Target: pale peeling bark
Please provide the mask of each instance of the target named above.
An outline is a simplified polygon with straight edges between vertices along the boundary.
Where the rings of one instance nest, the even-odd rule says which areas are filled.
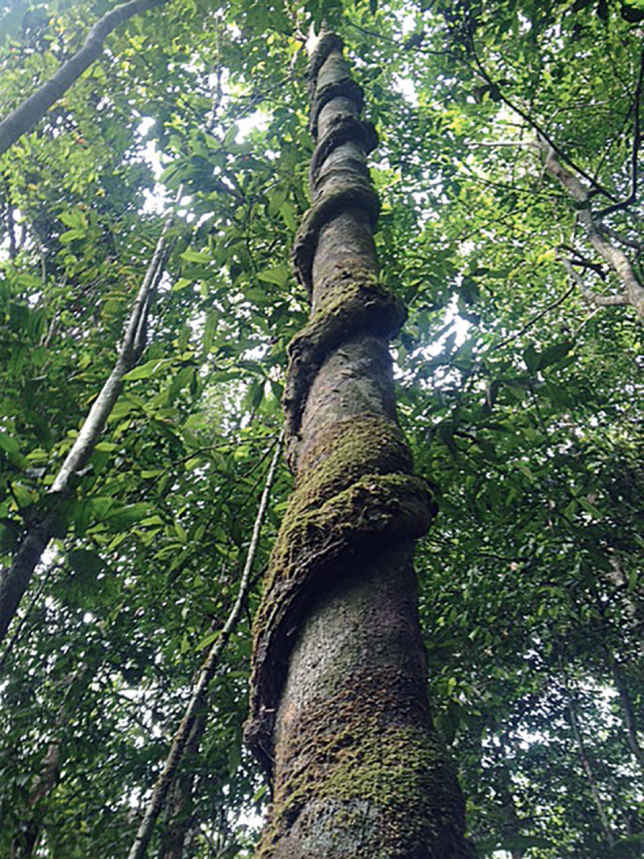
[[[86,69],[100,56],[105,38],[116,28],[134,15],[163,4],[168,0],[131,0],[112,9],[101,18],[90,31],[81,49],[59,68],[55,75],[10,113],[0,124],[0,156],[23,135],[34,127],[57,100],[61,98]]]
[[[406,315],[397,298],[379,282],[373,235],[379,204],[369,178],[365,157],[377,141],[372,126],[361,121],[362,91],[351,79],[338,36],[323,33],[311,58],[311,129],[317,143],[311,166],[312,205],[297,236],[293,257],[298,277],[311,293],[312,312],[308,325],[291,341],[285,399],[289,462],[297,482],[273,552],[264,594],[255,619],[248,741],[273,780],[273,805],[256,856],[301,859],[348,857],[446,859],[473,855],[463,836],[463,802],[458,785],[432,728],[426,692],[426,661],[416,608],[416,581],[411,562],[413,540],[426,532],[436,508],[427,483],[413,474],[410,452],[396,421],[389,339],[397,333]]]
[[[608,241],[603,232],[596,223],[592,214],[589,190],[575,175],[564,167],[554,151],[543,139],[539,138],[539,144],[545,156],[545,169],[558,181],[578,207],[578,219],[585,230],[592,247],[607,264],[616,276],[622,287],[622,292],[618,295],[601,295],[585,288],[583,282],[570,264],[566,266],[568,273],[581,289],[585,299],[598,306],[629,305],[635,309],[638,319],[644,322],[644,287],[640,282],[630,261],[622,249]]]

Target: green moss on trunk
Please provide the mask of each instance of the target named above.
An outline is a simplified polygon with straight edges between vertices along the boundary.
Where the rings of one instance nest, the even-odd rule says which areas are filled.
[[[380,204],[369,178],[365,155],[376,142],[374,127],[360,120],[362,89],[351,80],[339,37],[323,33],[310,63],[311,128],[318,139],[310,170],[312,204],[296,237],[292,258],[298,279],[309,291],[314,309],[308,324],[291,340],[285,398],[289,463],[297,483],[272,553],[263,596],[254,620],[253,658],[247,740],[275,783],[273,808],[257,854],[265,859],[355,859],[455,859],[472,855],[463,838],[463,802],[453,774],[433,734],[426,694],[426,662],[418,624],[410,544],[425,533],[437,508],[427,481],[413,475],[410,451],[396,423],[391,362],[386,342],[397,333],[407,314],[396,296],[379,281],[373,235]]]
[[[319,707],[308,712],[306,719],[290,727],[291,744],[281,747],[280,778],[276,788],[270,826],[264,833],[257,857],[301,857],[331,856],[414,857],[422,859],[454,859],[472,855],[461,834],[464,812],[462,798],[444,751],[431,732],[424,687],[402,672],[385,668],[371,675],[367,685],[364,677],[347,677],[347,686],[332,699],[321,701]],[[324,834],[319,837],[320,827],[313,825],[315,817],[324,818]]]
[[[360,440],[371,445],[372,460],[384,470],[390,464],[409,459],[398,437],[381,435],[367,438],[364,423],[356,434],[359,442],[346,437],[330,455],[307,474],[307,478],[295,491],[284,519],[271,557],[263,598],[254,620],[253,651],[254,655],[251,685],[250,716],[246,726],[246,739],[268,770],[272,769],[274,719],[283,684],[293,637],[308,606],[317,594],[345,572],[358,553],[364,558],[393,542],[416,538],[425,534],[436,508],[430,487],[422,478],[400,472],[384,473],[377,471],[364,474],[344,488],[353,471],[361,471],[364,453]]]

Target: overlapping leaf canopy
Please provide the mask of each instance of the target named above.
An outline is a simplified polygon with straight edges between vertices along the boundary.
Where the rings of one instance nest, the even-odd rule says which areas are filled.
[[[124,323],[167,215],[180,188],[165,271],[149,319],[149,347],[126,383],[89,463],[60,507],[59,539],[49,547],[4,644],[1,685],[0,854],[24,850],[35,824],[42,856],[126,856],[142,809],[189,697],[193,676],[234,601],[262,487],[281,422],[279,403],[286,342],[306,317],[306,300],[290,274],[289,247],[308,198],[304,40],[310,23],[326,18],[344,37],[381,140],[372,172],[384,204],[377,239],[384,277],[409,305],[410,317],[396,349],[400,419],[414,447],[417,468],[441,488],[441,513],[418,555],[421,610],[430,666],[430,689],[439,730],[453,750],[469,805],[469,829],[483,856],[501,848],[536,859],[638,855],[641,848],[641,647],[641,403],[637,392],[642,330],[633,307],[604,301],[625,295],[620,275],[594,247],[579,212],[589,209],[605,240],[623,253],[642,284],[641,125],[643,8],[641,2],[572,2],[266,3],[173,0],[110,35],[103,55],[30,132],[0,159],[0,548],[5,564],[34,520],[53,503],[47,491],[116,355]],[[179,828],[188,856],[246,856],[265,794],[260,777],[241,746],[249,650],[247,613],[230,642],[210,693],[207,728],[183,766],[194,777],[165,808],[150,851],[167,857]],[[90,25],[114,4],[54,2],[43,6],[8,1],[0,5],[0,114],[4,116],[79,47]],[[257,561],[249,612],[290,485],[285,468],[278,475]],[[590,191],[582,207],[546,168],[546,149]]]

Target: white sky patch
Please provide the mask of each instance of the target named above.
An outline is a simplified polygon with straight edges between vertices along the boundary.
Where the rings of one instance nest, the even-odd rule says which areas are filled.
[[[247,117],[239,119],[236,123],[238,131],[235,139],[237,143],[241,143],[252,131],[257,130],[263,131],[267,128],[270,118],[269,114],[261,110],[255,112]]]
[[[458,297],[454,295],[445,309],[444,317],[441,324],[439,324],[439,329],[452,323],[449,328],[445,330],[441,337],[434,340],[427,345],[413,351],[411,357],[417,361],[418,357],[422,357],[429,361],[443,351],[446,340],[454,334],[453,350],[458,349],[466,340],[472,324],[458,315],[457,303]],[[453,383],[457,377],[456,372],[452,369],[438,367],[432,376],[432,384],[440,386],[448,382]],[[394,360],[394,374],[397,379],[404,378],[405,373]]]
[[[144,190],[144,202],[143,211],[147,213],[163,214],[167,210],[168,200],[168,195],[164,186],[158,183],[164,168],[161,162],[161,154],[157,147],[156,140],[152,139],[146,142],[143,148],[143,157],[152,170],[155,178],[155,184],[152,190]],[[143,139],[155,124],[155,119],[151,117],[143,117],[137,130],[138,135]]]
[[[409,78],[404,79],[397,76],[395,79],[395,89],[402,95],[406,102],[415,107],[418,107],[418,98],[415,85],[413,80]]]

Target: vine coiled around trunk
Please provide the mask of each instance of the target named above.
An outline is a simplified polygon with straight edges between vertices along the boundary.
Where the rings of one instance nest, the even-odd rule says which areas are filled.
[[[308,323],[290,340],[284,399],[288,463],[295,475],[295,486],[271,556],[262,597],[254,619],[249,718],[245,727],[246,740],[274,783],[273,807],[256,856],[279,859],[359,855],[453,859],[470,854],[462,851],[463,801],[444,752],[432,731],[426,692],[426,662],[419,629],[411,554],[414,540],[424,535],[438,509],[429,482],[413,474],[412,455],[396,420],[389,343],[407,318],[403,304],[379,277],[373,235],[381,207],[366,165],[366,156],[378,142],[374,127],[360,118],[364,93],[350,77],[339,36],[323,33],[310,60],[311,129],[317,143],[309,170],[312,203],[296,236],[292,257],[296,278],[309,292],[312,308]]]

